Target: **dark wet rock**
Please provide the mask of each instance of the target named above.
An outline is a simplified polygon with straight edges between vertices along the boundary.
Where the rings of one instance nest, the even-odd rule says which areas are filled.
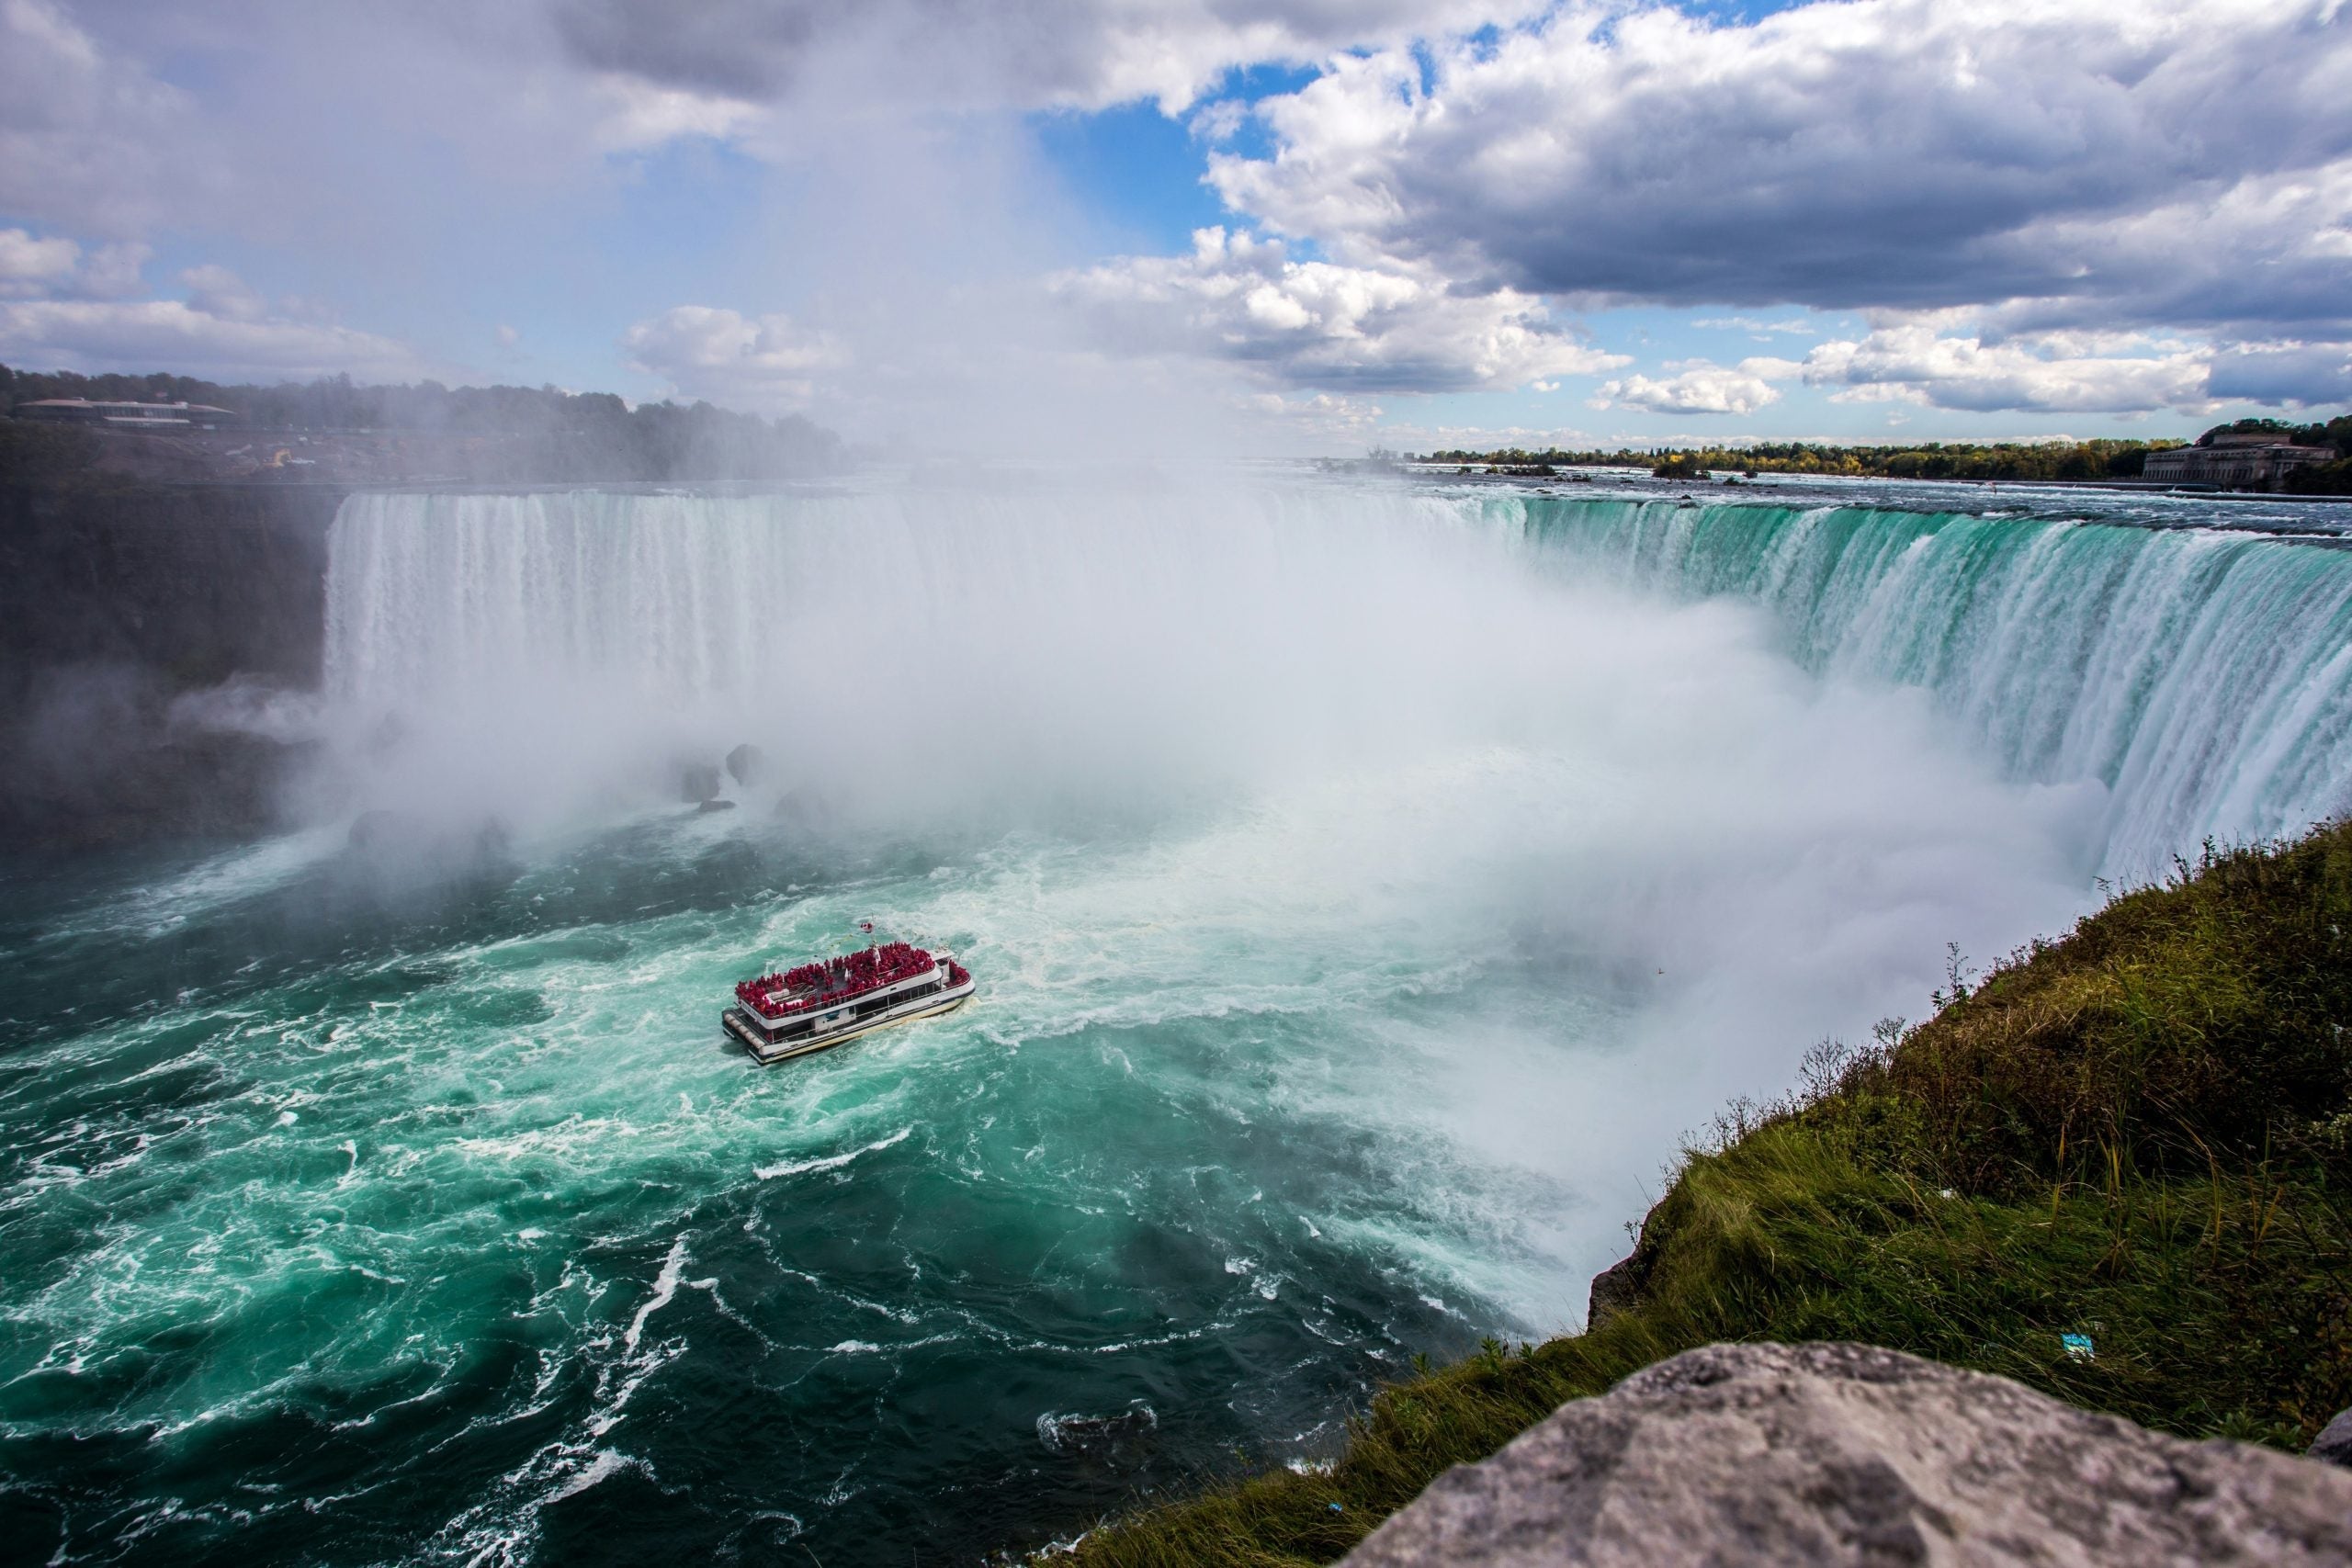
[[[2352,1408],[2337,1414],[2316,1438],[2307,1451],[2310,1458],[2342,1466],[2352,1467]]]
[[[1646,1278],[1646,1259],[1638,1255],[1630,1256],[1595,1276],[1589,1287],[1587,1332],[1619,1314],[1635,1309],[1642,1303]]]
[[[1645,1217],[1633,1254],[1595,1276],[1589,1290],[1586,1332],[1589,1332],[1613,1315],[1637,1308],[1646,1297],[1649,1280],[1660,1250],[1652,1223],[1656,1209]]]
[[[766,773],[766,755],[758,746],[746,742],[737,746],[729,752],[724,760],[726,771],[739,785],[751,786],[760,782]]]
[[[422,832],[421,826],[403,814],[388,809],[373,809],[362,813],[354,821],[346,836],[346,846],[352,850],[368,852],[392,847],[418,837]]]
[[[774,815],[779,820],[805,829],[819,830],[831,825],[832,815],[831,806],[821,794],[811,788],[804,786],[787,792],[777,802]]]
[[[721,797],[707,799],[700,802],[697,807],[698,814],[709,814],[732,810],[737,808],[737,802]]]
[[[706,763],[692,763],[683,766],[680,775],[681,798],[690,804],[699,804],[716,798],[721,791],[720,768]]]
[[[2233,1565],[2306,1568],[2352,1562],[2352,1475],[2326,1465],[2232,1441],[2190,1442],[2067,1405],[2014,1382],[1862,1345],[1717,1345],[1680,1355],[1628,1378],[1606,1396],[1571,1402],[1486,1461],[1453,1468],[1346,1558],[1349,1568],[1668,1568],[1686,1564],[2031,1564]]]
[[[317,683],[323,639],[326,538],[340,496],[324,491],[272,495],[239,489],[57,480],[14,473],[0,484],[0,850],[72,851],[158,840],[243,838],[276,823],[285,784],[311,761],[312,750],[247,734],[188,732],[168,722],[173,700],[241,677],[302,690]]]
[[[72,851],[163,838],[243,837],[265,829],[277,819],[282,790],[319,755],[318,744],[173,721],[172,705],[179,694],[157,672],[122,664],[27,670],[0,663],[0,853],[18,849]]]

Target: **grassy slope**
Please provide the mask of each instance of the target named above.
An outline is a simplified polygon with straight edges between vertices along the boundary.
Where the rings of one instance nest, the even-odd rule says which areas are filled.
[[[1734,1108],[1711,1148],[1691,1151],[1644,1237],[1651,1265],[1644,1303],[1586,1334],[1513,1352],[1501,1348],[1383,1392],[1329,1474],[1277,1473],[1143,1509],[1085,1538],[1077,1558],[1099,1565],[1286,1564],[1331,1562],[1450,1464],[1487,1455],[1566,1399],[1595,1394],[1657,1359],[1718,1339],[1860,1339],[2008,1376],[2077,1404],[2189,1436],[2226,1435],[2299,1448],[2352,1398],[2352,826],[2335,826],[2291,846],[2209,853],[2165,886],[2121,896],[2060,942],[2025,949],[1927,1022],[1860,1051],[1817,1052],[1804,1091],[1775,1106]],[[2060,1335],[2091,1335],[2096,1360],[2068,1360]]]

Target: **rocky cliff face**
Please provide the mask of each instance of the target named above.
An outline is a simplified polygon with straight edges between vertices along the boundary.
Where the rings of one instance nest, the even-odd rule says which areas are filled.
[[[1344,1560],[1349,1568],[1550,1568],[1561,1564],[1646,1568],[1746,1563],[1895,1564],[2237,1564],[2300,1568],[2352,1562],[2352,1472],[2233,1442],[2190,1442],[2072,1407],[2010,1382],[1860,1345],[1713,1345],[1637,1372],[1603,1397],[1573,1401],[1487,1461],[1450,1471]]]
[[[85,480],[0,483],[0,850],[73,848],[164,835],[223,833],[248,829],[267,818],[288,751],[284,737],[187,701],[196,693],[315,689],[322,648],[327,533],[343,496],[334,488],[132,485]]]

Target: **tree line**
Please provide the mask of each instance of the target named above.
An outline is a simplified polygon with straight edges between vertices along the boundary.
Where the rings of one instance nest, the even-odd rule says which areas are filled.
[[[1797,442],[1690,448],[1666,452],[1502,448],[1483,452],[1455,449],[1430,453],[1422,461],[1530,469],[1575,466],[1640,468],[1665,478],[1702,478],[1711,471],[1764,472],[1848,477],[2016,482],[2123,479],[2139,478],[2149,453],[2185,445],[2179,440],[2134,441],[2100,439],[2077,442],[2009,443],[1928,443],[1914,446],[1840,446]],[[2259,432],[2301,445],[2335,446],[2338,460],[2304,468],[2290,477],[2289,489],[2308,493],[2352,493],[2352,416],[2342,416],[2322,424],[2250,418],[2214,427],[2196,439],[2200,446],[2225,433]]]
[[[488,438],[519,478],[549,480],[777,479],[840,469],[846,462],[839,436],[796,414],[770,420],[699,401],[628,404],[614,393],[571,393],[551,386],[447,387],[431,379],[410,385],[357,385],[346,375],[274,386],[226,385],[169,373],[88,375],[28,371],[0,365],[0,408],[51,398],[201,403],[231,410],[243,426],[258,431],[345,434],[391,431],[456,438]]]
[[[1926,444],[1918,446],[1836,446],[1799,442],[1680,449],[1668,453],[1621,448],[1612,452],[1508,448],[1487,453],[1451,450],[1430,454],[1426,462],[1527,467],[1579,465],[1649,468],[1666,477],[1698,477],[1711,470],[1877,478],[1979,480],[2109,479],[2138,477],[2148,453],[2183,443],[2097,440],[2075,443]]]

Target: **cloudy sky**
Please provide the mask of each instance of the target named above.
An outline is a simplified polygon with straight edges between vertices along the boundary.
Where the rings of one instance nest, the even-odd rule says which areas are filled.
[[[1478,443],[2177,434],[2237,412],[2338,412],[2352,400],[2352,0],[1853,0],[1804,4],[1537,4],[1513,0],[411,0],[394,6],[290,0],[0,0],[0,362],[44,368],[181,370],[220,378],[504,379],[808,413],[863,439],[944,444],[1047,440],[1317,451]]]

